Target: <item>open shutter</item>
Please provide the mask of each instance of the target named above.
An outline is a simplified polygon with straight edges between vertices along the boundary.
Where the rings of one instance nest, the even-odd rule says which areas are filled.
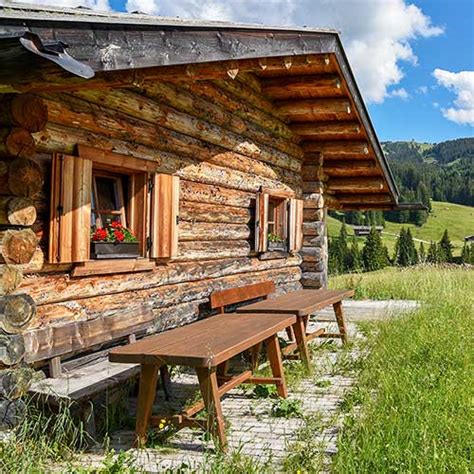
[[[89,260],[90,256],[91,197],[92,175],[92,160],[85,158],[59,154],[54,154],[52,161],[52,188],[51,201],[49,263],[62,263],[83,262]]]
[[[290,199],[289,202],[289,250],[292,251],[298,251],[301,249],[303,241],[303,206],[304,202],[300,199]]]
[[[268,225],[268,216],[269,194],[262,192],[258,192],[256,198],[256,205],[255,228],[255,250],[258,252],[267,252]]]
[[[129,198],[128,221],[129,226],[139,242],[139,251],[141,256],[146,256],[147,249],[146,240],[149,231],[148,227],[149,223],[148,180],[149,178],[147,173],[138,173],[130,176],[129,183]]]
[[[150,231],[151,241],[151,258],[169,258],[177,255],[178,245],[178,223],[179,201],[179,177],[162,174],[152,174],[151,218],[151,227]]]

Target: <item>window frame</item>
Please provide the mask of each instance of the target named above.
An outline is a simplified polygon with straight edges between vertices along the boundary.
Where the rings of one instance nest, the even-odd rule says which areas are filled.
[[[288,256],[290,253],[299,251],[302,245],[303,201],[295,198],[295,191],[288,190],[262,188],[257,194],[256,199],[255,238],[255,251],[260,254],[260,258],[280,258]],[[279,237],[284,239],[284,248],[278,248],[278,245],[274,246],[269,245],[270,225],[273,225]],[[275,215],[273,221],[270,221],[270,203],[273,201],[277,205],[273,207]],[[275,228],[279,225],[279,229]]]
[[[160,173],[157,170],[158,165],[152,161],[98,149],[84,145],[78,145],[76,156],[57,154],[53,155],[53,165],[52,175],[50,229],[48,263],[61,265],[72,264],[71,276],[80,276],[151,270],[158,262],[156,255],[165,260],[172,259],[177,253],[177,234],[179,187],[179,177]],[[89,236],[92,228],[92,196],[94,192],[96,212],[100,210],[95,180],[96,176],[116,177],[123,187],[123,183],[120,175],[128,176],[127,191],[122,187],[121,211],[124,216],[124,225],[135,233],[141,244],[140,257],[121,259],[103,259],[66,260],[61,258],[58,248],[61,244],[59,230],[62,216],[62,206],[58,204],[62,198],[65,177],[62,173],[61,163],[65,156],[70,160],[89,163],[90,180],[89,213],[87,227]],[[153,185],[160,182],[167,186],[165,193]],[[167,217],[166,221],[155,212],[157,208],[161,209]],[[171,228],[159,229],[153,228],[163,225]],[[90,245],[90,237],[82,245]],[[157,236],[160,240],[152,241]],[[166,243],[163,239],[170,239]]]

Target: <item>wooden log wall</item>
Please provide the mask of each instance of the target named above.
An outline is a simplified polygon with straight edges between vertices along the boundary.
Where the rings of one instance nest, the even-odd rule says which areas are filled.
[[[24,281],[23,267],[32,264],[36,253],[42,254],[35,228],[38,218],[36,202],[43,191],[44,173],[35,158],[36,148],[33,133],[44,129],[47,122],[47,109],[43,99],[27,94],[21,95],[11,94],[0,96],[0,425],[8,427],[18,421],[18,411],[22,403],[19,399],[28,389],[31,378],[26,369],[21,367],[25,352],[23,336],[36,316],[37,307],[33,298],[21,288]]]
[[[324,284],[324,277],[313,277],[324,272],[324,247],[323,203],[319,196],[320,188],[307,190],[303,187],[314,182],[313,172],[303,179],[303,152],[296,137],[271,104],[259,91],[258,81],[227,79],[174,84],[153,82],[122,89],[85,89],[78,92],[6,97],[0,108],[0,209],[0,291],[7,295],[23,296],[22,305],[16,301],[13,312],[21,308],[23,321],[0,321],[0,346],[9,346],[1,363],[6,366],[22,361],[24,347],[21,336],[25,330],[119,314],[128,311],[132,319],[134,309],[146,303],[156,317],[156,331],[191,321],[208,309],[207,302],[211,291],[273,279],[279,292],[301,288],[302,270],[304,281]],[[159,172],[180,176],[179,255],[170,262],[158,264],[149,271],[103,275],[71,276],[72,266],[44,264],[47,247],[50,191],[49,186],[51,154],[55,152],[74,154],[78,143],[151,161]],[[305,239],[303,257],[296,255],[283,259],[261,260],[253,249],[255,193],[262,187],[271,189],[294,190],[297,197],[305,197]],[[15,115],[7,108],[16,103]],[[315,248],[321,254],[314,259]]]

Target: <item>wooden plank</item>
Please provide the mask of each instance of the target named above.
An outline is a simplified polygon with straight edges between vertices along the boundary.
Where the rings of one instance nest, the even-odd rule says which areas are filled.
[[[74,191],[74,156],[61,155],[62,164],[61,169],[61,195],[60,204],[61,208],[59,222],[59,263],[68,263],[73,261],[72,251],[73,245],[73,213]]]
[[[261,192],[257,193],[256,202],[255,234],[255,250],[258,252],[266,252],[268,244],[267,240],[268,236],[268,217],[269,195],[268,193]]]
[[[225,290],[213,292],[210,297],[211,309],[221,308],[236,303],[243,302],[262,297],[266,297],[270,294],[275,292],[275,285],[273,281],[267,281],[263,282],[236,288],[232,288]]]
[[[135,259],[126,259],[94,260],[78,264],[74,267],[71,273],[71,276],[78,277],[113,274],[148,271],[153,270],[156,266],[156,262],[145,258],[139,258]]]
[[[296,252],[300,250],[303,244],[303,215],[304,201],[300,199],[291,199],[289,209],[289,250]]]
[[[74,165],[72,217],[73,246],[71,256],[73,262],[82,262],[90,259],[90,234],[91,212],[92,173],[92,161],[88,159],[78,157],[73,159]]]
[[[106,150],[96,148],[78,143],[77,148],[79,156],[86,158],[101,166],[101,168],[116,172],[128,172],[132,171],[149,172],[156,172],[159,165],[155,162],[128,155],[113,152]]]
[[[215,366],[252,347],[276,333],[295,323],[295,315],[268,314],[264,315],[228,313],[197,321],[192,324],[142,339],[134,344],[112,350],[109,356],[110,360],[115,362],[138,363],[155,363],[170,365],[186,365],[196,367],[206,367]]]
[[[152,202],[151,237],[152,241],[151,258],[168,258],[176,256],[178,249],[178,224],[177,222],[179,210],[179,177],[162,174],[155,174],[153,178],[154,182],[152,197]]]
[[[125,311],[121,314],[112,316],[102,316],[90,321],[82,321],[59,326],[51,326],[24,333],[25,348],[27,353],[25,359],[29,363],[36,362],[67,354],[72,354],[88,348],[125,337],[130,334],[143,331],[152,325],[154,318],[150,309],[142,306],[141,311],[134,311],[132,320],[129,311]]]
[[[118,385],[129,379],[138,375],[139,371],[139,365],[135,364],[117,364],[109,362],[104,356],[101,360],[95,362],[71,371],[65,370],[61,377],[57,378],[49,378],[33,383],[30,389],[30,393],[38,395],[52,401],[58,402],[65,399],[74,400],[86,400],[91,398],[105,389]]]
[[[280,296],[248,305],[240,307],[236,310],[239,313],[265,313],[272,312],[280,314],[295,314],[299,316],[305,316],[334,303],[354,295],[354,290],[329,290],[325,289],[313,290],[301,290],[284,294]]]

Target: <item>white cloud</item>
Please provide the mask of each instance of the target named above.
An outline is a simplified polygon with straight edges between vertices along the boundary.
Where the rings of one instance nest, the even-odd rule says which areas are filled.
[[[434,70],[433,75],[436,79],[438,84],[454,92],[456,96],[452,107],[441,109],[444,117],[459,124],[466,124],[474,126],[474,71],[462,71],[457,73],[437,68]]]
[[[421,9],[405,0],[313,0],[126,0],[127,11],[139,11],[151,14],[175,17],[233,21],[253,23],[264,23],[268,25],[295,25],[313,27],[328,27],[340,30],[348,56],[365,99],[369,102],[380,103],[386,98],[391,96],[389,89],[397,85],[404,76],[402,63],[417,64],[417,58],[412,49],[412,42],[421,36],[426,38],[439,35],[443,32],[442,28],[432,25],[430,18],[423,13]],[[53,4],[57,6],[73,6],[82,5],[97,9],[109,9],[109,0],[23,0],[31,3],[42,4]]]
[[[127,0],[127,11],[137,10],[160,15],[234,21],[280,25],[305,25],[311,27],[331,27],[341,31],[349,59],[366,100],[375,103],[380,103],[390,96],[388,89],[397,84],[405,76],[400,63],[405,62],[416,64],[417,58],[410,43],[417,38],[437,36],[443,32],[442,28],[432,25],[430,18],[423,13],[420,8],[403,0],[340,0],[336,3],[332,0],[180,0]]]
[[[15,2],[20,3],[34,4],[35,5],[42,6],[40,5],[67,8],[74,8],[80,6],[90,8],[94,10],[103,11],[110,10],[109,0],[15,0]],[[12,3],[8,0],[0,0],[0,4],[5,3],[5,4]]]
[[[399,98],[403,100],[408,100],[408,99],[410,96],[408,92],[407,92],[405,88],[397,88],[399,89],[394,89],[389,92],[388,91],[388,96],[391,97],[395,97]]]
[[[428,87],[426,86],[419,86],[416,90],[417,93],[425,95],[428,91]]]

